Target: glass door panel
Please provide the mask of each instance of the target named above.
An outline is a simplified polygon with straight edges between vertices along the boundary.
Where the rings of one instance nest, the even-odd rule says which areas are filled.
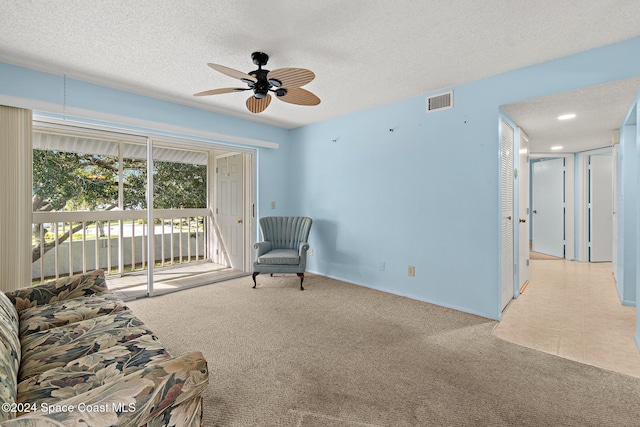
[[[154,248],[153,287],[153,294],[159,294],[198,284],[202,274],[207,272],[209,256],[208,245],[208,231],[209,215],[207,191],[208,152],[199,149],[153,141],[153,232],[149,239]]]

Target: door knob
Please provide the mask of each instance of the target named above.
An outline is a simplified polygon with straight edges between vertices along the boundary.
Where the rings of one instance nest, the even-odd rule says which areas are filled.
[[[511,220],[513,218],[511,216],[507,216],[506,218],[507,220]]]
[[[525,223],[526,221],[526,219],[520,218],[519,219],[520,224],[521,223]]]
[[[238,225],[239,224],[242,224],[244,222],[242,221],[244,220],[241,219],[237,220]]]
[[[533,213],[536,214],[537,214],[537,210],[533,210]]]

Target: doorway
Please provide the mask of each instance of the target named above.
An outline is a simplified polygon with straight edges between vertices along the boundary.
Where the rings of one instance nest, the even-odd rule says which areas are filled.
[[[216,242],[215,254],[214,258],[217,263],[237,270],[242,270],[244,262],[243,256],[244,252],[245,219],[244,212],[245,198],[243,194],[244,166],[243,155],[238,153],[230,152],[216,155],[215,162],[215,200],[214,223],[215,231],[218,238]]]
[[[560,258],[565,258],[565,165],[563,157],[554,159],[542,159],[532,163],[532,184],[531,188],[532,196],[532,251]]]

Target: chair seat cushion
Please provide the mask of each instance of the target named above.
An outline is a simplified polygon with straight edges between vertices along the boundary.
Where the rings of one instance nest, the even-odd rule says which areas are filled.
[[[276,249],[266,253],[262,255],[258,258],[258,264],[279,265],[298,265],[300,262],[300,258],[297,250],[287,249]]]

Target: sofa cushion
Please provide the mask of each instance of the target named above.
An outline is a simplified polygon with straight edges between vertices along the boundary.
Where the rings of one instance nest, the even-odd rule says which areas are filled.
[[[108,291],[103,270],[95,270],[84,274],[78,274],[62,278],[34,286],[27,287],[6,293],[9,298],[14,305],[18,313],[27,308],[62,300],[86,296],[95,293]]]
[[[64,366],[71,361],[113,346],[127,342],[145,335],[154,335],[129,309],[115,313],[27,335],[21,339],[22,356],[18,378],[20,382],[33,376],[51,369]]]
[[[117,380],[134,371],[143,369],[149,364],[159,362],[170,358],[170,356],[154,335],[144,335],[139,338],[87,355],[71,361],[64,366],[48,370],[18,383],[17,402],[36,403],[38,407],[43,403],[52,404],[60,400],[72,397],[103,385]]]
[[[300,263],[300,259],[299,254],[297,250],[287,249],[276,249],[268,252],[262,255],[258,259],[258,264],[281,265],[297,265]]]
[[[23,338],[32,333],[46,330],[57,327],[129,309],[124,302],[112,293],[108,292],[93,294],[83,298],[74,298],[28,308],[20,312],[20,336]]]
[[[17,379],[21,354],[21,350],[19,338],[19,328],[18,315],[14,306],[8,297],[2,292],[0,292],[0,402],[5,403],[16,403]],[[9,419],[15,418],[15,413],[3,410],[0,413],[0,422]]]

